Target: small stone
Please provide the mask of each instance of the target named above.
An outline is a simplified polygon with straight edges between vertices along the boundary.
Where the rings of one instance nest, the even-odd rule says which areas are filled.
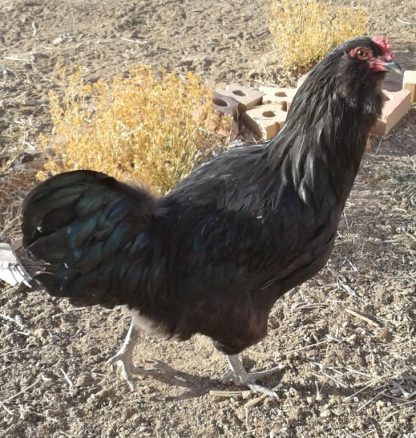
[[[36,337],[41,338],[45,337],[47,334],[47,333],[46,329],[40,328],[38,328],[33,331],[33,335]]]
[[[347,341],[352,344],[354,344],[356,339],[357,339],[357,335],[355,334],[353,334],[347,338]]]
[[[291,423],[298,422],[302,415],[302,411],[301,408],[292,408],[288,413],[288,418]]]
[[[94,379],[92,378],[91,374],[87,373],[82,373],[77,377],[76,382],[76,386],[81,387],[89,386],[93,383]]]
[[[22,157],[21,159],[21,163],[23,163],[32,162],[34,159],[34,155],[29,153],[25,152]]]
[[[320,413],[320,417],[325,418],[329,417],[331,415],[331,411],[329,410],[324,410]]]
[[[247,400],[247,399],[251,398],[252,394],[252,392],[250,391],[243,391],[242,394],[242,398],[243,400]]]
[[[298,391],[293,387],[291,387],[290,389],[289,387],[288,394],[293,397],[297,397],[298,395]]]
[[[371,243],[375,245],[380,245],[384,242],[379,238],[370,237],[369,236],[368,241]]]
[[[101,350],[97,347],[92,347],[89,352],[91,355],[96,356],[94,355],[99,355],[101,352]]]
[[[191,67],[193,65],[194,61],[193,59],[184,59],[186,60],[182,60],[179,64],[181,66],[187,67]]]
[[[386,328],[384,328],[380,333],[379,335],[380,339],[384,341],[389,343],[392,341],[393,337],[391,332]]]
[[[240,408],[235,411],[237,418],[241,420],[242,421],[244,421],[246,418],[246,412],[244,408]]]
[[[49,54],[41,52],[35,52],[31,54],[30,59],[31,62],[35,62],[35,63],[41,60],[41,59],[45,59],[49,58]]]
[[[24,324],[22,316],[20,314],[16,314],[14,317],[14,319],[19,326],[22,327],[24,326]]]
[[[59,36],[52,40],[52,44],[54,45],[58,45],[62,43],[63,41],[64,43],[65,38],[63,36]]]
[[[39,102],[37,99],[31,98],[27,98],[26,100],[25,98],[24,105],[29,106],[36,106],[40,103]]]

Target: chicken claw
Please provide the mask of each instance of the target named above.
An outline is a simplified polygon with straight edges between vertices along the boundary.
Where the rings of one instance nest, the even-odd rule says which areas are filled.
[[[136,367],[133,363],[132,358],[135,345],[139,337],[139,331],[132,321],[128,331],[125,339],[119,351],[114,356],[107,360],[107,364],[115,364],[120,362],[123,377],[126,381],[132,391],[135,389],[135,384],[133,380],[133,374],[145,374],[144,370],[139,367]]]
[[[223,376],[222,381],[224,383],[230,382],[230,381],[239,386],[245,386],[252,390],[253,392],[263,394],[273,398],[277,398],[277,393],[274,391],[260,385],[256,384],[256,380],[283,370],[285,366],[278,366],[268,370],[257,372],[247,373],[243,366],[239,355],[227,355],[226,358],[231,369]]]

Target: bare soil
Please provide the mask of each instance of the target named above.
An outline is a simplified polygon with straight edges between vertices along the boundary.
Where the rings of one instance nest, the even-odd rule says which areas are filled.
[[[0,284],[0,435],[6,437],[269,437],[377,437],[416,436],[416,258],[415,215],[416,205],[416,112],[415,108],[387,138],[374,137],[344,215],[334,253],[327,267],[319,275],[290,293],[275,305],[269,322],[269,337],[245,353],[245,366],[260,369],[282,363],[287,370],[262,382],[272,388],[282,379],[278,400],[264,399],[253,402],[255,396],[246,393],[210,394],[210,391],[235,391],[239,389],[219,382],[226,363],[207,338],[197,337],[181,344],[144,337],[136,351],[136,363],[155,368],[151,376],[137,380],[137,390],[133,393],[105,361],[117,350],[129,324],[121,310],[109,311],[97,308],[74,309],[65,301],[57,302],[41,292],[25,292]],[[281,70],[267,26],[268,1],[219,0],[209,3],[201,0],[91,1],[34,0],[12,1],[0,2],[0,165],[6,170],[0,174],[4,197],[0,201],[0,241],[18,239],[20,203],[29,186],[34,185],[32,169],[39,165],[36,143],[39,133],[50,131],[47,92],[62,87],[54,71],[57,65],[85,67],[85,77],[91,81],[125,72],[132,65],[143,62],[181,72],[195,70],[212,83],[237,81],[244,84],[276,81],[283,86],[294,84],[297,74]],[[406,0],[369,0],[357,2],[369,8],[371,33],[388,35],[399,58],[409,69],[416,69],[416,3]],[[401,86],[397,79],[387,82],[391,89]]]

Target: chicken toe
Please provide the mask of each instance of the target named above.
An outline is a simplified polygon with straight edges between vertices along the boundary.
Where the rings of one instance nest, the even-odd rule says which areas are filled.
[[[239,355],[227,355],[226,358],[229,365],[230,369],[222,378],[222,382],[225,383],[230,381],[239,386],[245,386],[249,388],[254,392],[266,395],[273,398],[278,397],[275,391],[276,387],[272,390],[257,384],[256,383],[257,379],[276,373],[284,369],[284,366],[278,366],[268,370],[257,372],[247,373],[243,366]],[[282,385],[279,384],[278,387]]]

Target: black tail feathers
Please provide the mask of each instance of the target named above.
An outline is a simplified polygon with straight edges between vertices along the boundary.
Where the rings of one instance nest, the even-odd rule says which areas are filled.
[[[87,305],[100,304],[107,307],[113,307],[118,304],[127,304],[134,287],[121,292],[117,283],[123,280],[123,257],[127,264],[141,259],[137,251],[146,251],[146,246],[135,245],[136,240],[148,242],[148,238],[142,239],[148,235],[153,210],[154,199],[146,190],[121,183],[113,178],[102,173],[84,170],[64,173],[52,177],[40,184],[28,194],[24,201],[22,225],[23,245],[34,258],[47,262],[44,270],[35,277],[51,295],[70,297],[72,303],[79,305]],[[132,247],[136,252],[132,253]]]

